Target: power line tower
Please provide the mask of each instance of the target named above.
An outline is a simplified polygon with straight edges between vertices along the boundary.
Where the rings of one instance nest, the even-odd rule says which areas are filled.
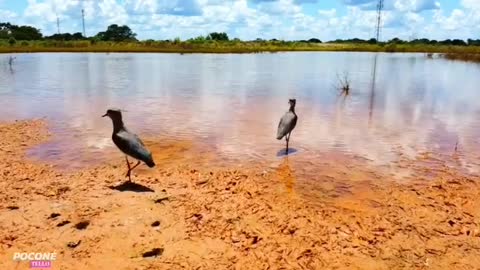
[[[383,10],[384,4],[384,0],[379,0],[377,6],[377,16],[376,33],[376,41],[379,42],[381,27],[382,12]]]
[[[83,36],[86,37],[85,24],[85,15],[83,7],[81,11],[82,13],[82,20],[83,32]]]
[[[60,34],[60,23],[59,19],[58,14],[56,15],[57,19],[57,33]]]

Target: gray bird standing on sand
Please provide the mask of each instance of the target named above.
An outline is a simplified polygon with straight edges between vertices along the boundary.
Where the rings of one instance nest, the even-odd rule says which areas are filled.
[[[109,116],[113,123],[113,130],[112,139],[114,143],[122,152],[126,154],[125,158],[127,163],[128,169],[126,176],[129,178],[128,182],[131,182],[131,171],[139,165],[143,161],[147,166],[151,168],[155,166],[151,153],[145,146],[137,135],[128,131],[124,124],[122,120],[122,115],[120,110],[116,109],[108,109],[105,115],[101,117]],[[131,167],[127,156],[130,156],[138,160],[137,164],[135,166]]]
[[[291,133],[295,127],[297,122],[298,117],[297,116],[295,112],[296,99],[289,99],[289,103],[290,107],[288,113],[287,111],[283,117],[282,117],[278,126],[277,135],[277,139],[280,140],[284,137],[286,138],[286,153],[288,156],[288,151],[289,141]]]

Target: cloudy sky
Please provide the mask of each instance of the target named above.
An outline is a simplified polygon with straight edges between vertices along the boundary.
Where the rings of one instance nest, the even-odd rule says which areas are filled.
[[[171,39],[177,37],[185,39],[215,31],[227,32],[231,38],[236,37],[243,39],[308,39],[314,37],[326,40],[357,37],[367,39],[373,37],[375,32],[376,6],[377,0],[0,0],[0,21],[7,21],[17,24],[28,24],[41,29],[44,34],[54,34],[57,30],[56,23],[57,13],[60,20],[60,32],[81,32],[81,9],[85,10],[86,27],[88,36],[103,30],[110,24],[127,24],[137,33],[139,39]],[[462,38],[480,38],[480,0],[385,0],[385,9],[381,40],[397,37],[408,39],[425,37],[431,39]]]

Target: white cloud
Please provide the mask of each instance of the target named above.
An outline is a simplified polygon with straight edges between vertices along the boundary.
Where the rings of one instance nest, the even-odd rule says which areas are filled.
[[[197,0],[126,0],[125,5],[130,14],[166,14],[186,16],[197,16],[202,14],[202,10],[200,5]]]
[[[300,13],[301,13],[301,7],[295,3],[294,2],[293,0],[279,0],[277,1],[265,1],[258,4],[258,10],[261,12],[277,15],[285,15],[283,16],[294,15]]]
[[[48,3],[37,3],[36,0],[28,0],[28,5],[24,13],[25,16],[30,18],[33,17],[39,17],[51,22],[56,20],[56,15],[54,10],[52,6]]]
[[[16,18],[17,18],[18,15],[14,12],[13,11],[0,9],[0,19],[1,17],[3,22],[3,20],[6,21],[12,20]]]
[[[367,39],[373,37],[376,20],[376,0],[341,0],[347,7],[344,12],[336,8],[315,10],[308,10],[315,7],[316,0],[94,0],[28,0],[27,9],[16,14],[8,10],[0,10],[0,16],[14,23],[32,25],[41,29],[44,34],[49,35],[56,32],[56,19],[58,14],[62,32],[81,32],[81,8],[85,10],[87,34],[91,35],[104,30],[110,24],[128,24],[140,39],[171,39],[178,36],[185,39],[215,31],[225,31],[232,37],[247,39],[263,38],[292,39],[306,39],[314,37],[324,40],[357,37]],[[460,38],[477,37],[480,25],[480,0],[462,0],[456,9],[446,14],[437,0],[391,0],[386,2],[383,19],[382,39],[386,40],[395,37],[406,38],[413,36],[442,39],[455,35]]]
[[[441,5],[437,2],[433,0],[395,0],[394,5],[395,9],[402,12],[407,12],[411,11],[420,12],[427,10],[439,9]]]
[[[480,1],[478,0],[462,0],[461,2],[462,6],[468,9],[472,9],[478,11],[480,11]]]
[[[331,18],[336,16],[337,14],[336,9],[333,8],[329,10],[318,10],[318,13],[320,16],[327,17]]]
[[[442,10],[438,10],[434,12],[433,20],[426,28],[430,29],[439,39],[450,38],[450,39],[459,38],[463,39],[472,38],[478,38],[478,34],[480,30],[480,0],[461,0],[461,6],[452,10],[448,15]],[[443,32],[443,36],[439,34]]]
[[[443,29],[448,31],[457,30],[462,26],[462,21],[461,19],[465,17],[465,13],[462,10],[458,9],[454,9],[450,15],[449,17],[444,16],[442,12],[436,12],[434,18],[436,23],[440,25]]]
[[[100,9],[100,16],[102,16],[108,23],[109,24],[122,24],[122,25],[127,23],[129,17],[125,9],[125,7],[118,3],[114,0],[104,0],[98,4]]]
[[[422,12],[423,11],[436,9],[440,8],[440,4],[434,0],[391,0],[384,2],[384,10],[394,10],[403,12],[408,11]],[[378,0],[342,0],[347,5],[352,6],[356,6],[364,10],[376,10],[377,8]]]

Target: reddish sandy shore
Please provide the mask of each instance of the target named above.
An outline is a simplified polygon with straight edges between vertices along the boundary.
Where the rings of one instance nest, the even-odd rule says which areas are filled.
[[[125,173],[123,159],[115,158],[96,167],[66,172],[49,165],[33,161],[26,157],[26,150],[49,139],[46,122],[37,120],[0,124],[0,176],[0,269],[29,269],[29,263],[12,261],[14,252],[57,252],[57,258],[51,269],[480,269],[480,204],[479,179],[442,166],[434,169],[419,168],[418,179],[400,182],[387,179],[376,171],[352,169],[351,164],[335,166],[324,162],[321,168],[330,170],[322,179],[314,200],[308,194],[308,187],[302,193],[294,180],[295,171],[286,166],[266,170],[256,166],[240,169],[183,163],[156,162],[160,165],[153,169],[141,167],[135,173],[135,182],[142,185],[125,187],[136,191],[121,191]],[[160,152],[161,146],[148,143],[157,160],[167,160],[169,155],[175,154],[176,148]],[[141,188],[149,188],[154,192],[139,192]],[[429,180],[421,177],[426,174],[435,175]],[[329,192],[340,192],[341,195],[328,196]]]

